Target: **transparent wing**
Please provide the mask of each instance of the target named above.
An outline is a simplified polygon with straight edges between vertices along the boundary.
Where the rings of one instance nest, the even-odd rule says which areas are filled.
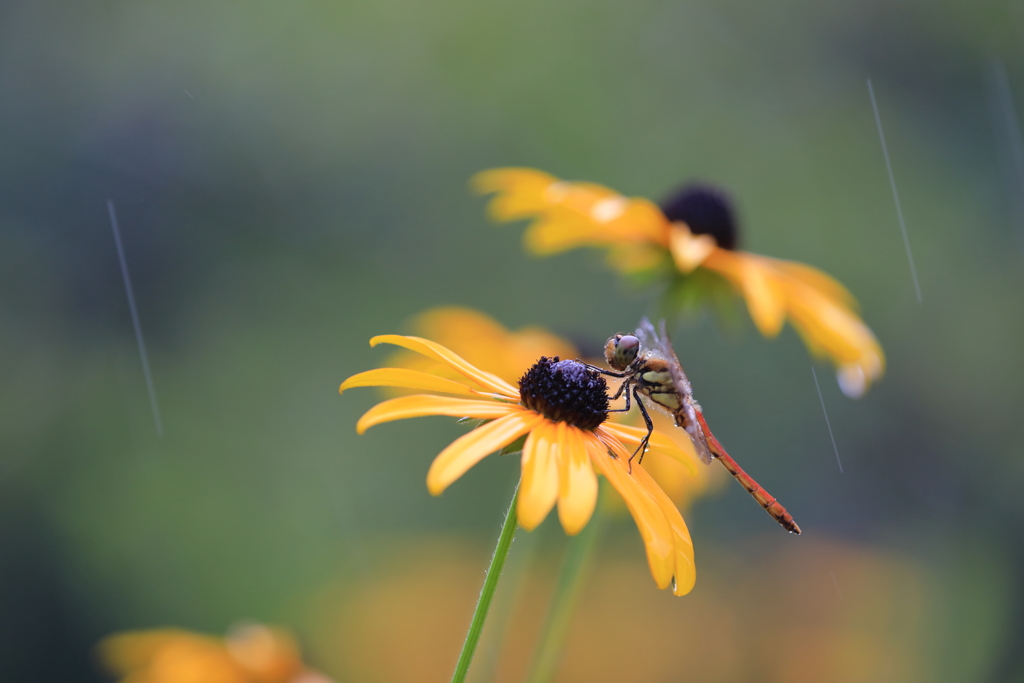
[[[641,342],[642,347],[648,350],[652,350],[659,351],[661,346],[658,334],[651,322],[647,317],[643,317],[640,321],[639,326],[636,331],[636,335]]]
[[[643,317],[636,332],[642,346],[664,358],[671,372],[676,390],[679,394],[681,407],[675,414],[676,424],[684,429],[690,437],[700,458],[706,463],[710,463],[713,458],[709,451],[705,434],[696,417],[692,388],[667,334],[665,321],[661,320],[657,330],[648,319]]]

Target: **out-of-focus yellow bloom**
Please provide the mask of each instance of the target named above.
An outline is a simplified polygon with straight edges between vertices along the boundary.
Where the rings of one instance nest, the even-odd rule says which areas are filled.
[[[447,446],[434,460],[427,475],[427,489],[436,496],[487,455],[498,452],[525,437],[522,447],[522,472],[517,508],[519,524],[528,531],[538,526],[557,503],[560,522],[568,534],[578,533],[588,522],[597,503],[598,473],[603,474],[625,501],[642,535],[651,572],[660,589],[672,585],[677,596],[690,592],[695,580],[692,540],[678,509],[639,463],[629,461],[647,430],[606,422],[608,405],[607,386],[603,378],[576,361],[541,358],[520,378],[519,389],[492,373],[479,369],[442,345],[420,337],[387,335],[371,338],[371,346],[386,342],[424,355],[458,374],[456,379],[409,368],[380,368],[349,377],[339,388],[386,386],[456,395],[419,394],[386,400],[365,413],[356,424],[358,433],[383,422],[421,416],[441,415],[487,421]],[[693,444],[682,445],[656,431],[650,439],[651,451],[659,451],[695,471]]]
[[[702,586],[688,597],[685,610],[663,598],[642,581],[647,569],[631,555],[606,554],[591,568],[585,590],[590,598],[580,601],[569,625],[557,681],[675,681],[822,683],[932,682],[949,678],[941,667],[951,660],[935,656],[963,620],[958,614],[949,614],[942,597],[963,588],[961,576],[944,574],[911,554],[830,537],[825,531],[800,537],[800,543],[763,542],[776,536],[770,528],[761,539],[702,545]],[[383,539],[381,569],[352,587],[343,582],[318,596],[315,653],[345,680],[397,683],[447,683],[451,674],[452,653],[465,636],[465,616],[473,609],[484,548],[454,537]],[[524,570],[503,638],[497,647],[493,683],[524,682],[555,579],[554,558],[542,558]],[[994,648],[1001,635],[1002,611],[978,611],[973,624],[983,642]],[[980,678],[989,660],[977,656],[964,670],[962,681]],[[1007,585],[995,575],[982,575],[995,581],[994,596]]]
[[[540,327],[527,327],[513,332],[489,316],[470,308],[450,306],[431,309],[415,317],[411,327],[418,336],[435,340],[476,366],[490,372],[511,383],[515,383],[540,356],[578,358],[582,356],[571,342]],[[728,478],[725,470],[698,465],[696,471],[657,451],[645,454],[643,465],[670,499],[685,510],[698,497],[721,487]],[[450,378],[456,374],[446,366],[416,353],[401,351],[389,359],[389,365],[431,372]],[[688,435],[673,424],[672,419],[658,411],[651,411],[657,429],[680,444],[680,448],[689,453]],[[608,498],[621,511],[622,501],[615,497]]]
[[[255,624],[235,628],[224,639],[177,629],[160,629],[130,632],[113,635],[101,642],[99,648],[102,661],[124,683],[331,683],[327,677],[304,666],[294,639],[285,631]]]
[[[814,355],[830,358],[835,365],[840,386],[848,396],[859,397],[884,371],[884,356],[878,341],[856,313],[856,301],[842,285],[823,272],[806,265],[735,250],[735,226],[729,204],[719,192],[699,185],[685,189],[662,208],[645,198],[628,198],[600,185],[563,181],[535,169],[507,168],[482,172],[473,178],[473,185],[480,193],[496,193],[488,208],[497,221],[533,220],[525,235],[526,246],[535,254],[546,255],[587,245],[608,248],[610,264],[624,273],[646,272],[668,262],[683,277],[703,268],[726,279],[745,300],[753,321],[763,335],[774,338],[788,319]]]
[[[473,365],[494,374],[510,383],[515,383],[540,356],[568,358],[576,358],[580,356],[573,344],[539,327],[526,327],[514,332],[509,330],[492,318],[478,311],[463,307],[450,306],[431,309],[417,316],[413,321],[412,328],[418,336],[430,339],[453,351]],[[448,366],[416,353],[401,351],[388,360],[391,365],[430,372],[449,377],[458,376]]]

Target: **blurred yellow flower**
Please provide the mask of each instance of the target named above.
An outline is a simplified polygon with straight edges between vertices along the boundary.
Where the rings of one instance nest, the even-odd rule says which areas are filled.
[[[572,343],[542,328],[533,326],[512,331],[484,313],[466,307],[449,306],[430,309],[414,318],[411,326],[417,335],[437,341],[475,366],[488,371],[511,383],[515,383],[540,356],[580,359],[581,355]],[[728,479],[727,473],[717,468],[705,467],[702,463],[696,468],[685,466],[676,460],[657,451],[651,451],[644,457],[644,467],[671,499],[685,510],[700,496],[722,487]],[[451,378],[459,375],[445,365],[410,351],[400,351],[389,359],[389,365],[425,371]],[[692,452],[687,434],[674,426],[671,418],[661,412],[652,411],[656,429],[678,442],[681,449],[688,453]],[[608,496],[605,500],[622,510],[621,498]],[[615,417],[634,422],[640,418],[634,413],[629,418],[615,413]]]
[[[415,317],[411,325],[416,335],[433,340],[456,353],[472,365],[486,370],[513,384],[540,356],[577,358],[579,353],[573,344],[539,327],[526,327],[514,332],[509,330],[492,318],[478,311],[463,307],[450,306],[433,308]],[[388,360],[390,364],[450,377],[459,376],[446,365],[409,351],[401,351]]]
[[[285,631],[255,624],[235,628],[224,638],[212,637],[178,629],[159,629],[120,633],[107,638],[99,644],[100,657],[110,671],[121,678],[122,683],[331,683],[327,677],[304,666],[293,638]]]
[[[385,386],[452,394],[458,398],[428,394],[405,396],[384,401],[364,414],[357,423],[358,433],[383,422],[428,415],[440,415],[488,421],[452,443],[434,459],[427,476],[427,489],[436,496],[487,455],[509,447],[525,437],[522,446],[522,471],[517,510],[520,525],[529,531],[538,526],[557,503],[560,522],[567,533],[576,534],[588,523],[597,502],[597,473],[603,474],[625,501],[641,533],[652,575],[660,589],[672,585],[677,596],[690,592],[695,580],[692,540],[677,507],[639,464],[628,462],[647,430],[607,422],[608,399],[605,379],[578,361],[542,357],[519,379],[519,389],[492,373],[479,369],[442,345],[420,337],[385,335],[371,338],[371,346],[386,342],[423,355],[457,373],[457,379],[409,368],[383,368],[360,373],[344,381],[339,390],[363,386]],[[695,471],[694,456],[671,439],[656,431],[650,440],[651,451],[660,451]]]
[[[777,336],[787,318],[815,356],[829,357],[837,367],[837,376],[843,392],[857,398],[884,372],[884,354],[875,336],[857,315],[855,299],[841,284],[823,272],[806,265],[736,250],[736,227],[729,201],[720,191],[704,186],[686,186],[661,207],[644,198],[628,198],[598,184],[562,181],[541,171],[523,168],[502,168],[482,172],[473,178],[473,185],[480,193],[496,193],[489,206],[490,215],[501,221],[532,219],[524,237],[527,246],[534,254],[547,255],[577,247],[594,246],[609,248],[609,262],[624,274],[649,271],[667,263],[683,277],[702,270],[722,277],[745,298],[750,315],[760,332],[767,337]]]
[[[899,549],[861,544],[833,537],[823,530],[796,543],[768,542],[775,534],[702,546],[702,586],[688,597],[685,609],[650,590],[643,580],[646,569],[638,557],[609,553],[591,568],[585,589],[588,599],[580,601],[569,626],[556,681],[666,681],[806,683],[875,683],[881,681],[920,683],[947,680],[936,648],[949,647],[938,624],[963,618],[948,614],[940,597],[963,586],[956,578]],[[317,595],[313,650],[345,680],[396,683],[448,683],[453,650],[464,637],[464,617],[472,608],[484,548],[459,537],[416,537],[382,539],[380,569],[354,586],[341,579]],[[527,681],[527,669],[555,582],[554,557],[545,557],[525,569],[497,653],[493,677],[475,679],[496,683]],[[998,615],[977,616],[991,640],[999,637]]]

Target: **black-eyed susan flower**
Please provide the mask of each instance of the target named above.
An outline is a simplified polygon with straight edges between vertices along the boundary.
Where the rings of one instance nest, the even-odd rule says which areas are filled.
[[[234,628],[225,638],[209,636],[179,629],[156,629],[115,634],[102,641],[99,646],[100,657],[107,668],[125,683],[331,683],[329,678],[303,665],[296,642],[286,631],[257,624],[251,624]]]
[[[540,356],[578,358],[583,356],[571,342],[541,327],[531,326],[512,331],[485,313],[465,307],[447,306],[430,309],[412,319],[411,328],[417,336],[430,339],[453,351],[471,364],[488,371],[513,385]],[[644,457],[644,468],[679,507],[686,510],[696,498],[723,487],[729,477],[719,468],[686,465],[658,451],[651,451]],[[460,376],[450,367],[414,352],[402,350],[387,359],[387,365],[425,371],[449,378]],[[674,440],[695,465],[699,460],[686,433],[675,427],[670,417],[658,412],[652,414],[657,430]],[[639,425],[639,414],[613,413],[615,421]],[[621,498],[610,496],[605,499],[617,510],[623,510]],[[598,364],[604,361],[596,358],[591,362]]]
[[[611,265],[623,273],[650,272],[667,264],[682,277],[699,277],[703,272],[720,276],[743,296],[756,327],[767,337],[775,337],[788,319],[814,355],[832,359],[842,391],[857,398],[884,372],[885,358],[877,339],[856,313],[856,301],[844,287],[822,271],[800,263],[767,257],[737,250],[737,224],[728,198],[716,188],[694,185],[683,188],[660,206],[644,198],[627,198],[601,185],[564,181],[542,172],[523,168],[505,168],[481,172],[472,181],[480,193],[496,193],[489,206],[491,216],[500,221],[532,219],[525,235],[526,246],[535,254],[545,255],[583,246],[607,247]]]
[[[520,526],[529,531],[537,527],[557,504],[559,520],[567,533],[576,534],[588,523],[597,502],[598,474],[604,475],[624,500],[641,533],[652,575],[660,588],[672,585],[677,596],[690,592],[695,580],[692,542],[680,512],[642,466],[627,463],[647,430],[607,422],[608,394],[604,378],[578,361],[543,357],[523,374],[516,387],[494,374],[478,368],[442,345],[420,337],[387,335],[371,338],[371,347],[385,342],[420,354],[454,371],[455,378],[408,368],[382,368],[357,374],[341,384],[341,391],[359,386],[386,386],[435,392],[389,399],[370,409],[356,424],[359,433],[384,422],[420,416],[441,415],[486,421],[445,448],[434,460],[427,474],[427,490],[437,496],[485,456],[502,450],[523,438],[517,513]],[[673,440],[656,431],[650,440],[650,447],[693,469],[693,459]]]

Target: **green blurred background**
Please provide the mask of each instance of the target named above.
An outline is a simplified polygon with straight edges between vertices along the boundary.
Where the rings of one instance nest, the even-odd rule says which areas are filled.
[[[449,420],[421,419],[354,434],[355,419],[379,397],[369,389],[337,396],[339,381],[386,358],[366,344],[373,334],[408,331],[409,317],[441,303],[474,306],[514,328],[534,323],[594,345],[656,310],[656,291],[627,287],[590,251],[537,260],[522,253],[520,227],[489,225],[466,180],[481,169],[519,164],[657,199],[685,179],[720,182],[738,197],[747,250],[818,265],[851,288],[889,356],[887,376],[859,402],[842,397],[826,364],[816,366],[844,473],[840,475],[806,351],[791,329],[767,342],[746,322],[735,331],[706,318],[675,326],[674,340],[717,435],[741,463],[792,511],[806,532],[800,538],[784,535],[735,484],[687,513],[698,560],[698,587],[685,599],[654,589],[631,521],[613,524],[572,629],[560,681],[1024,681],[1024,456],[1024,313],[1024,166],[1019,132],[1024,106],[1024,5],[1011,2],[423,2],[64,2],[10,0],[0,9],[0,678],[14,681],[100,681],[92,646],[113,631],[171,625],[218,634],[241,618],[281,624],[297,632],[311,662],[340,680],[447,681],[519,466],[509,459],[486,460],[436,500],[423,486],[428,462],[461,430]],[[484,640],[507,680],[517,680],[566,541],[551,519],[520,543],[519,602],[534,606],[512,620],[506,655]],[[116,204],[165,430],[157,438],[107,214],[107,200]],[[923,296],[916,299],[866,85],[873,80]]]

